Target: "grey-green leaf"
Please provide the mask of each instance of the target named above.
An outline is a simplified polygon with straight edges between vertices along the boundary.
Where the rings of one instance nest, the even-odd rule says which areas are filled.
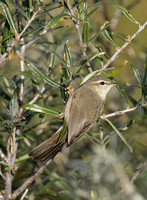
[[[9,7],[4,3],[0,1],[0,5],[2,8],[6,18],[10,26],[15,33],[16,34],[17,34],[17,30],[15,24],[15,23],[11,14]]]
[[[127,9],[122,6],[118,5],[114,5],[114,7],[122,11],[125,16],[131,21],[137,24],[139,24],[139,22],[137,22],[137,20],[131,15]]]
[[[55,57],[55,55],[52,51],[50,54],[50,60],[49,67],[52,68],[54,67]],[[52,49],[55,53],[56,52],[57,46],[56,42],[55,45],[54,43]]]
[[[42,71],[32,63],[29,61],[25,60],[26,65],[34,72],[38,74],[40,77],[41,78],[47,83],[50,85],[54,86],[55,87],[60,88],[61,86],[57,83],[55,82]]]
[[[17,116],[18,109],[18,105],[17,96],[16,90],[14,90],[13,95],[11,99],[9,107],[10,111],[11,114],[13,118]]]
[[[69,48],[67,44],[67,41],[64,46],[64,50],[66,59],[66,63],[68,64],[66,64],[69,69],[71,69],[72,64],[72,60]]]
[[[26,13],[12,0],[9,0],[12,5],[24,16],[28,21],[29,19]]]
[[[45,107],[40,105],[33,104],[29,105],[31,104],[26,104],[22,106],[24,108],[28,110],[30,110],[36,112],[42,113],[49,114],[59,115],[59,112],[53,109]]]
[[[144,85],[143,80],[139,72],[135,66],[131,64],[131,67],[137,80],[141,86],[144,92],[147,93],[146,89]]]

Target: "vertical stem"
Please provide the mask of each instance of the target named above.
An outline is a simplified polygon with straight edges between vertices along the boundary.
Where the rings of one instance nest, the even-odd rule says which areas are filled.
[[[72,18],[72,20],[74,24],[79,38],[79,42],[82,52],[84,56],[87,56],[86,49],[86,47],[84,43],[83,42],[81,31],[80,25],[80,21],[78,20],[75,19],[77,18]],[[70,14],[73,16],[75,16],[74,11],[71,6],[70,4],[70,0],[66,0],[67,5],[70,11]],[[90,73],[91,72],[93,71],[91,67],[89,62],[87,62],[87,67]]]
[[[9,136],[8,140],[7,149],[7,160],[8,168],[9,168],[6,174],[5,188],[5,192],[4,196],[5,200],[9,200],[12,199],[12,186],[13,174],[13,170],[15,165],[15,161],[17,153],[18,145],[17,136],[19,136],[21,132],[21,127],[14,123],[13,125],[12,132]],[[17,119],[19,120],[22,116],[23,112],[22,103],[23,105],[24,93],[24,77],[25,76],[21,75],[20,80],[18,87],[19,88],[18,99],[19,109],[17,115]],[[21,46],[19,52],[20,57],[24,59],[26,47],[25,47],[24,43],[24,38],[21,38],[20,40],[20,44]],[[22,26],[21,14],[19,13],[17,13],[17,17],[18,25],[19,32],[21,32]],[[20,62],[20,71],[25,71],[24,63],[22,59]],[[20,0],[16,0],[17,5],[20,6],[21,6],[21,2]]]

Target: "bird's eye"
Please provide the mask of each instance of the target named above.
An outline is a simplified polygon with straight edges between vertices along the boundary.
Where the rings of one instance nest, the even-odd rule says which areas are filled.
[[[102,82],[99,83],[102,85],[106,84],[102,81]]]

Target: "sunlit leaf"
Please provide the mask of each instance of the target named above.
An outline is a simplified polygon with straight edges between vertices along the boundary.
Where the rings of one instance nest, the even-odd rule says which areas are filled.
[[[64,21],[63,20],[69,19],[72,17],[70,15],[66,14],[62,13],[64,14],[59,14],[59,15],[54,17],[47,25],[46,27],[48,27],[46,28],[52,27],[60,22]]]
[[[116,68],[109,73],[102,74],[104,75],[102,76],[111,77],[112,77],[118,74],[121,70],[128,62],[129,61],[125,60],[122,65],[117,66]]]
[[[137,22],[137,20],[131,15],[127,9],[122,6],[118,5],[114,5],[114,7],[122,11],[125,16],[131,21],[137,24],[139,24],[139,22]]]
[[[59,112],[53,109],[45,107],[40,105],[33,104],[29,105],[31,104],[26,104],[22,106],[24,107],[22,108],[28,109],[26,110],[31,110],[32,111],[41,113],[50,114],[59,115]]]
[[[2,8],[6,18],[10,26],[15,33],[16,34],[17,34],[17,30],[15,24],[15,23],[11,14],[9,7],[4,3],[0,1],[0,5]]]
[[[111,35],[111,33],[107,30],[106,29],[106,25],[109,24],[109,21],[105,21],[101,27],[101,29],[102,33],[106,40],[107,40],[112,44],[116,46],[119,46],[117,44]]]
[[[56,52],[57,46],[56,42],[55,45],[54,43],[52,49],[53,53],[52,51],[50,54],[50,58],[49,61],[50,59],[49,67],[52,68],[54,67],[55,59],[55,54],[53,52],[55,52]]]
[[[107,68],[109,69],[102,69],[96,70],[90,73],[85,77],[81,83],[81,85],[87,81],[91,78],[98,74],[99,73],[101,73],[105,70],[105,71],[113,69],[111,68]]]
[[[69,72],[70,70],[71,72],[72,60],[69,48],[67,44],[67,41],[64,46],[65,57],[66,59],[67,67],[69,68]]]

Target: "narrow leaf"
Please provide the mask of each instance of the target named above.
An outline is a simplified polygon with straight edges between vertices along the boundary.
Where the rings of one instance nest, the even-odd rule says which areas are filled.
[[[125,16],[131,21],[137,24],[139,24],[139,22],[137,22],[137,20],[131,15],[127,9],[122,6],[118,5],[114,5],[114,7],[122,11]]]
[[[60,142],[67,132],[67,126],[65,120],[64,121],[61,133],[59,138],[58,143]]]
[[[143,80],[139,72],[135,66],[131,64],[131,67],[137,80],[141,86],[144,92],[147,93],[146,89],[144,85]]]
[[[102,31],[103,36],[107,39],[105,40],[108,40],[112,45],[119,46],[117,44],[111,35],[109,31],[106,30]]]
[[[98,8],[99,10],[99,7],[94,8],[91,12],[90,12],[86,15],[85,20],[86,20],[97,11]]]
[[[66,14],[59,14],[59,15],[54,17],[47,25],[46,27],[48,28],[52,27],[62,21],[66,19],[70,19],[72,17],[70,15]]]
[[[130,146],[125,138],[121,133],[114,125],[110,120],[106,119],[105,119],[111,126],[116,132],[122,140],[128,147],[129,148],[131,153],[133,152],[133,150],[131,146]]]
[[[120,38],[126,41],[126,36],[123,35],[115,32],[111,32],[112,35],[118,38]]]
[[[70,70],[71,72],[72,60],[69,48],[67,44],[67,41],[64,46],[64,49],[66,60],[67,65],[66,63],[67,66]]]
[[[81,85],[87,81],[91,78],[98,74],[98,73],[102,73],[102,71],[106,70],[104,71],[109,70],[113,68],[109,68],[107,69],[102,69],[96,70],[88,74],[83,80],[80,85]]]
[[[12,96],[9,107],[11,115],[13,116],[13,118],[17,116],[18,111],[18,107],[17,94],[15,89],[13,95],[14,96]]]
[[[12,16],[8,6],[4,3],[0,1],[0,5],[2,8],[6,18],[10,26],[15,33],[16,34],[17,34],[17,30],[15,24],[15,23]]]
[[[53,53],[54,52],[56,52],[57,48],[57,44],[55,44],[57,43],[53,44],[52,50],[53,52],[51,52],[50,55],[50,60],[49,67],[52,68],[54,67],[55,58],[55,54]]]
[[[42,71],[40,69],[30,62],[26,60],[25,61],[26,65],[34,72],[38,74],[40,77],[41,78],[47,83],[50,85],[54,86],[55,87],[60,88],[61,86],[55,82],[50,78]]]
[[[83,43],[87,43],[88,41],[88,22],[86,22],[85,24],[84,22],[83,31]]]
[[[12,0],[9,0],[9,2],[22,14],[28,21],[29,19],[26,13]]]
[[[26,104],[22,106],[24,108],[28,110],[30,110],[36,112],[48,114],[52,114],[59,115],[59,112],[53,109],[45,107],[40,105],[33,104],[29,105],[31,104]]]
[[[106,25],[109,24],[109,21],[105,21],[102,25],[100,29],[101,29],[103,35],[106,39],[107,40],[112,44],[116,46],[117,46],[117,44],[113,38],[108,30],[106,30]]]
[[[65,61],[59,56],[60,55],[55,52],[56,51],[51,50],[51,53],[55,54],[56,56],[63,65],[66,66],[67,65]]]
[[[144,76],[143,80],[143,84],[146,85],[147,83],[147,58],[146,56],[146,60],[145,63],[146,61],[145,65]]]
[[[125,60],[122,65],[120,65],[113,70],[109,73],[103,74],[104,76],[108,77],[112,77],[118,74],[121,70],[128,62],[129,61]]]

